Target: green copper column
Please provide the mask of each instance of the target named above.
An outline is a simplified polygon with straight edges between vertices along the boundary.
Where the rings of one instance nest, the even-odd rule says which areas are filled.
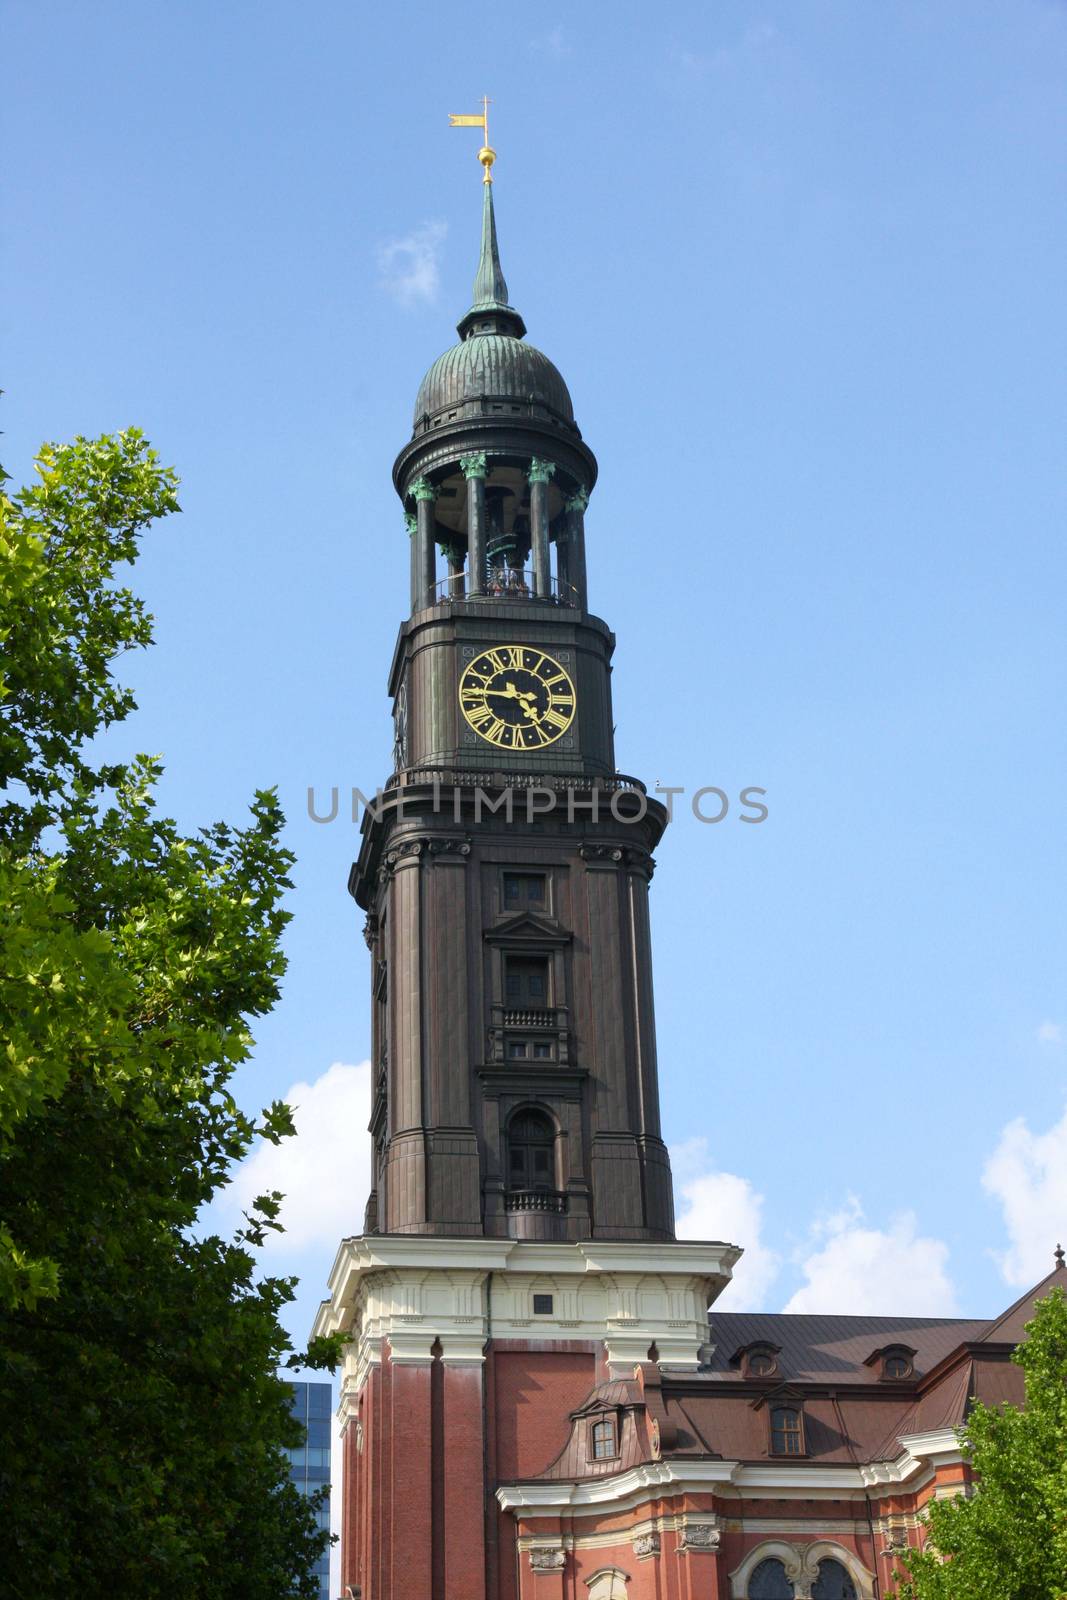
[[[530,485],[530,512],[532,553],[534,576],[534,590],[537,598],[549,598],[551,594],[551,580],[548,523],[548,484],[556,469],[554,463],[535,457],[531,459],[527,475]]]
[[[420,477],[411,486],[410,492],[416,501],[417,526],[416,537],[416,576],[417,596],[416,611],[434,604],[436,577],[435,540],[435,520],[434,503],[436,499],[436,491],[426,478]]]
[[[411,611],[418,609],[419,593],[418,545],[417,534],[417,518],[413,513],[405,512],[404,517],[405,524],[409,538],[410,554],[410,597]]]
[[[567,565],[568,581],[576,593],[577,604],[582,611],[587,610],[587,584],[584,533],[584,514],[589,498],[586,489],[580,489],[566,501],[569,551]]]
[[[472,596],[484,595],[487,567],[485,500],[485,480],[487,476],[487,458],[484,452],[463,455],[459,460],[467,486],[468,592]]]

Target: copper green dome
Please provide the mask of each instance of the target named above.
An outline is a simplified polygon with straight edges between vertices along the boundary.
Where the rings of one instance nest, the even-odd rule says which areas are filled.
[[[543,353],[519,338],[502,332],[474,332],[439,357],[433,364],[420,384],[415,406],[415,424],[443,410],[461,410],[469,402],[477,402],[480,411],[492,413],[497,405],[505,408],[501,415],[509,414],[513,405],[545,407],[570,426],[574,420],[572,403],[565,382],[553,363]]]
[[[491,182],[484,185],[481,251],[471,307],[457,326],[462,341],[437,358],[421,382],[415,405],[415,428],[446,411],[448,422],[463,415],[513,415],[516,411],[547,410],[555,420],[574,427],[573,407],[565,382],[553,363],[537,349],[524,342],[525,325],[520,314],[510,304],[499,256]]]

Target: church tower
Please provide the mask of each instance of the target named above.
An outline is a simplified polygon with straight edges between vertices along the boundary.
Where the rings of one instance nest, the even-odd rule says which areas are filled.
[[[373,996],[373,1184],[360,1235],[343,1241],[315,1330],[351,1333],[344,1369],[343,1584],[362,1600],[417,1596],[493,1600],[520,1594],[514,1520],[496,1499],[499,1485],[539,1472],[565,1442],[569,1414],[599,1381],[631,1375],[637,1362],[696,1371],[707,1336],[707,1309],[740,1253],[732,1245],[676,1243],[669,1159],[660,1128],[648,899],[654,857],[668,815],[641,782],[616,770],[611,685],[614,633],[590,608],[584,521],[598,472],[559,370],[527,340],[502,272],[494,211],[491,150],[485,149],[480,253],[471,306],[458,324],[459,340],[431,365],[416,394],[413,432],[392,469],[411,549],[409,615],[401,622],[388,682],[394,721],[394,770],[366,816],[348,888],[364,914]]]

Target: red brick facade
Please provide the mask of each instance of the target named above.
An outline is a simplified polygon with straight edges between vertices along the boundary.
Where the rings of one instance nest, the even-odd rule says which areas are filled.
[[[366,1600],[747,1600],[755,1571],[768,1561],[795,1597],[872,1600],[888,1591],[903,1549],[921,1543],[923,1513],[932,1497],[962,1492],[969,1481],[955,1434],[972,1399],[1021,1401],[1021,1371],[1008,1359],[1035,1297],[1067,1276],[1062,1269],[997,1321],[710,1315],[709,1341],[697,1365],[671,1371],[647,1360],[623,1375],[608,1339],[489,1337],[478,1315],[472,1339],[422,1336],[398,1350],[387,1336],[351,1365],[344,1397],[342,1564],[344,1594]],[[783,1400],[804,1415],[803,1455],[776,1457],[766,1417]],[[755,1378],[736,1357],[752,1340],[776,1351],[774,1372]],[[877,1354],[885,1347],[911,1350],[907,1376],[886,1379]],[[600,1423],[615,1453],[597,1459],[593,1430]]]

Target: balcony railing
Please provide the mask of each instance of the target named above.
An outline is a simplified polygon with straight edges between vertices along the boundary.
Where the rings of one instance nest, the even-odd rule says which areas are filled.
[[[540,1008],[536,1009],[503,1010],[502,1025],[506,1027],[534,1029],[550,1029],[559,1026],[556,1009]]]
[[[549,594],[537,595],[535,575],[532,569],[494,568],[489,569],[483,584],[483,592],[478,598],[579,608],[578,591],[573,585],[553,577],[548,580]],[[445,604],[469,599],[469,574],[458,573],[447,576],[434,585],[432,604]]]
[[[507,1212],[539,1212],[560,1215],[567,1211],[567,1198],[565,1194],[557,1191],[517,1189],[507,1191],[505,1195],[505,1208]]]
[[[486,773],[476,769],[457,769],[410,767],[393,772],[385,785],[386,790],[402,787],[437,784],[441,786],[475,785],[492,787],[533,788],[556,789],[563,793],[569,790],[584,792],[598,790],[607,795],[622,791],[647,794],[646,786],[640,779],[621,773],[603,776],[497,771]]]

